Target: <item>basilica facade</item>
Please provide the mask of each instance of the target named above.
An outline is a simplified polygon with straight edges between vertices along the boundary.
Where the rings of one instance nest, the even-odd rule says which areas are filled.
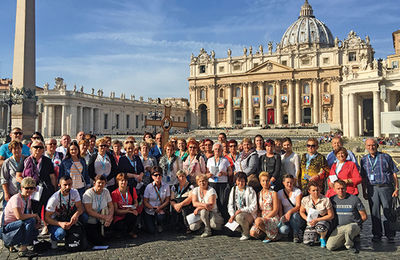
[[[189,88],[190,92],[191,128],[212,127],[210,128],[255,126],[262,127],[291,127],[316,126],[322,123],[329,124],[331,129],[342,129],[343,125],[341,81],[343,73],[355,73],[363,67],[374,63],[374,51],[370,43],[369,37],[362,39],[352,30],[344,41],[334,37],[328,27],[314,16],[312,7],[306,0],[301,8],[299,17],[284,33],[279,43],[274,46],[270,41],[265,49],[262,44],[256,48],[250,47],[244,48],[241,56],[233,56],[229,48],[225,58],[215,58],[214,51],[208,52],[202,48],[197,56],[192,54],[190,65]]]

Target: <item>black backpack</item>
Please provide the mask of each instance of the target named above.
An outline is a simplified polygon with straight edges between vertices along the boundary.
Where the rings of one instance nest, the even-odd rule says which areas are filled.
[[[65,243],[65,247],[66,251],[71,252],[83,251],[87,249],[88,245],[88,244],[85,231],[83,225],[79,222],[74,225],[68,230],[66,230]]]

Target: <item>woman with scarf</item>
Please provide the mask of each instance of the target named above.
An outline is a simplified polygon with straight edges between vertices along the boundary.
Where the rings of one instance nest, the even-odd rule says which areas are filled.
[[[177,140],[177,146],[178,150],[176,150],[175,155],[181,157],[179,158],[183,161],[185,161],[188,155],[187,151],[187,147],[186,140],[182,138]]]
[[[119,171],[127,174],[129,190],[132,194],[134,188],[140,190],[141,187],[143,187],[142,181],[144,174],[144,169],[141,161],[139,157],[140,156],[134,155],[134,144],[130,143],[126,143],[124,147],[125,151],[126,151],[126,155],[121,157],[119,160]]]
[[[235,174],[238,172],[245,172],[248,177],[248,185],[252,187],[256,192],[262,190],[258,178],[258,168],[259,160],[258,155],[256,151],[253,147],[252,142],[250,138],[244,138],[242,142],[242,148],[243,150],[239,157],[236,161],[235,166]]]
[[[177,184],[178,182],[176,174],[178,170],[182,169],[182,162],[180,158],[174,154],[173,145],[170,141],[169,143],[168,142],[164,147],[164,155],[160,158],[159,165],[163,171],[163,175],[162,179],[163,183],[171,186]]]
[[[183,164],[183,168],[186,172],[187,173],[189,182],[193,185],[196,185],[196,176],[207,173],[206,172],[206,166],[204,158],[199,154],[199,143],[195,140],[191,140],[188,142],[188,146],[189,154]]]
[[[146,186],[150,183],[152,182],[151,173],[153,167],[158,165],[156,158],[149,155],[150,147],[148,143],[144,141],[140,143],[140,157],[144,170],[143,182],[144,186]]]

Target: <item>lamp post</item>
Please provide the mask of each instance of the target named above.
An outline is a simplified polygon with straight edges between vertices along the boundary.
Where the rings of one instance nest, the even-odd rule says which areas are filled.
[[[162,118],[162,113],[161,111],[157,111],[157,106],[156,106],[154,111],[152,111],[148,112],[148,117],[153,120],[161,120]],[[154,132],[154,136],[156,133],[156,126],[153,126]]]
[[[10,142],[11,140],[10,134],[12,129],[12,106],[18,104],[22,103],[24,99],[30,99],[35,97],[35,91],[30,89],[22,88],[14,88],[10,83],[8,93],[2,93],[1,98],[1,103],[6,104],[8,107],[8,125],[7,129],[6,142]]]

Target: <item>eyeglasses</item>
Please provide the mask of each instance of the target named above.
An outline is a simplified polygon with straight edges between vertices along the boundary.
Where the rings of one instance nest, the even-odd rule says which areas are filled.
[[[238,145],[229,145],[229,147],[236,147]]]
[[[40,137],[38,136],[33,136],[32,139],[40,139]]]
[[[135,142],[131,141],[125,141],[126,145],[128,143],[132,143],[133,144]]]
[[[194,146],[190,146],[187,148],[192,149],[196,149],[196,147]]]
[[[23,132],[15,132],[12,134],[17,135],[23,135]]]
[[[24,187],[24,189],[29,190],[36,190],[36,187]]]
[[[44,149],[44,147],[42,146],[32,146],[33,148],[38,149]]]
[[[310,145],[312,144],[307,144],[307,147],[315,148],[317,146],[314,144]]]
[[[152,176],[156,177],[160,177],[162,175],[160,174],[155,174]]]
[[[98,146],[104,148],[107,147],[109,146],[105,144],[104,144]]]

